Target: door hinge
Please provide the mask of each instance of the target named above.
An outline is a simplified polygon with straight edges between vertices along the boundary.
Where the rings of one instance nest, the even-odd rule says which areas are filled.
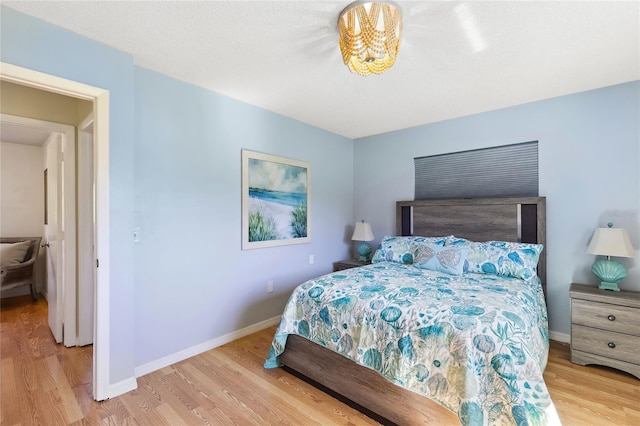
[[[99,266],[99,259],[96,259],[96,268],[100,267]]]

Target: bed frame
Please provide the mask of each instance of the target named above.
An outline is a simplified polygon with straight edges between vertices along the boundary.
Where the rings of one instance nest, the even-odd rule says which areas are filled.
[[[286,348],[280,359],[285,369],[311,383],[384,424],[412,425],[417,424],[454,424],[459,422],[458,416],[430,399],[391,383],[374,371],[358,365],[346,358],[297,335],[289,335],[287,341]],[[444,236],[453,235],[475,241],[494,240],[546,244],[546,199],[542,197],[518,198],[462,199],[401,201],[396,203],[396,235]],[[546,249],[540,255],[538,274],[546,291]]]
[[[505,241],[542,244],[546,247],[546,197],[528,197],[524,198],[496,198],[401,201],[396,203],[396,235],[438,236],[453,235],[475,241]],[[538,274],[546,294],[546,250],[542,250],[538,264]]]

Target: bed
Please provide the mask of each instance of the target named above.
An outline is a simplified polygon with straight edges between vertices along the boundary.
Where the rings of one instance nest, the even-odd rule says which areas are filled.
[[[376,251],[371,265],[325,275],[297,286],[286,306],[265,363],[266,368],[282,367],[349,402],[382,423],[407,424],[555,424],[558,419],[542,376],[548,353],[548,335],[544,285],[545,281],[545,197],[526,198],[404,201],[396,204],[397,219],[396,236],[385,237]]]

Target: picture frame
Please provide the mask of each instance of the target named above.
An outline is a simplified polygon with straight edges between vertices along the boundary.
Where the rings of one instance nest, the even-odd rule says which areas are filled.
[[[311,215],[310,185],[311,163],[242,149],[242,250],[296,244],[309,243],[311,239],[310,219]]]

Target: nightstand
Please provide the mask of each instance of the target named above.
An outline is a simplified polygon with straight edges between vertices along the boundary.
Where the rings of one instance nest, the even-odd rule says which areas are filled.
[[[371,262],[369,261],[363,262],[356,259],[345,259],[347,260],[343,260],[336,262],[334,262],[333,267],[334,272],[338,271],[367,265],[371,264]]]
[[[619,292],[600,290],[596,286],[572,283],[569,291],[571,300],[571,361],[579,365],[596,364],[612,367],[629,373],[640,379],[640,292],[627,291],[623,290]]]

